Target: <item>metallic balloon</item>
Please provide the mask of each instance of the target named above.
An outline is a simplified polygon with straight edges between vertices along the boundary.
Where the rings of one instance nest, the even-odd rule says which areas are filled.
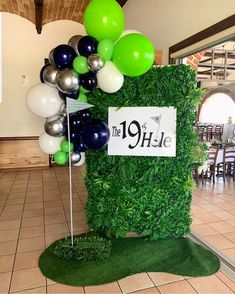
[[[60,137],[64,135],[66,131],[66,127],[65,118],[63,117],[58,114],[48,118],[47,119],[44,125],[45,132],[49,135],[55,137]]]
[[[49,63],[53,65],[55,65],[54,56],[53,58],[54,48],[50,51],[49,56],[48,60],[49,58]]]
[[[83,36],[79,35],[75,35],[73,36],[69,39],[68,44],[69,45],[74,49],[77,55],[80,55],[78,51],[78,43]]]
[[[50,86],[55,87],[56,87],[55,83],[56,77],[58,70],[54,65],[50,64],[51,65],[46,66],[42,74],[42,78],[45,83]]]
[[[78,152],[75,153],[75,152],[71,154],[71,163],[73,164],[77,164],[81,159],[81,154]]]
[[[96,54],[95,54],[88,56],[88,66],[91,71],[96,73],[103,68],[105,63],[104,59],[100,56]]]
[[[64,70],[59,70],[56,76],[56,85],[60,91],[64,93],[71,94],[74,92],[78,91],[80,84],[79,77],[77,73],[73,70],[67,69],[62,69]]]
[[[60,109],[59,112],[59,116],[61,116],[65,118],[67,117],[66,104],[62,104]]]

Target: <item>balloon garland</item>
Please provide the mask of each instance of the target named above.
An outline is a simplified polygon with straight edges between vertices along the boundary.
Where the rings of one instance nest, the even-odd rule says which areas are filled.
[[[147,72],[154,63],[154,48],[150,40],[138,31],[132,30],[124,30],[124,12],[116,0],[92,0],[84,12],[84,25],[88,35],[84,36],[78,35],[72,36],[67,44],[61,44],[51,50],[49,54],[49,64],[44,65],[40,72],[41,83],[31,87],[26,94],[26,103],[28,108],[33,114],[46,119],[43,132],[39,138],[39,146],[44,153],[54,155],[54,161],[58,164],[66,164],[68,160],[68,153],[71,153],[71,161],[74,166],[81,166],[86,158],[84,153],[87,149],[96,150],[102,148],[107,145],[110,133],[106,123],[91,117],[89,110],[85,109],[72,114],[67,117],[66,106],[66,97],[74,99],[81,103],[87,103],[87,93],[94,90],[98,87],[106,93],[114,93],[121,89],[124,81],[124,76],[137,77]],[[70,130],[70,138],[68,137],[67,124],[69,119]],[[71,145],[67,142],[69,138]]]

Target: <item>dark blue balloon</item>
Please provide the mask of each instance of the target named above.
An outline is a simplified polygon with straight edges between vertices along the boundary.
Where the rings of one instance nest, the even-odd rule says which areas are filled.
[[[78,113],[70,114],[69,120],[70,124],[70,128],[73,130],[79,129],[81,126],[82,117],[81,116],[79,113],[78,111]]]
[[[108,127],[105,123],[100,120],[94,119],[92,119],[86,122],[88,123],[82,127],[81,131],[81,135],[82,141],[87,148],[89,149],[96,150],[101,148],[107,145],[110,136],[110,132]]]
[[[97,50],[98,42],[94,37],[88,36],[83,36],[79,41],[77,46],[79,54],[86,57],[95,53],[97,53]]]
[[[72,47],[68,45],[63,44],[58,46],[53,50],[53,58],[56,66],[61,69],[66,68],[72,68],[73,61],[74,59],[77,55],[75,51]]]
[[[43,79],[43,73],[46,68],[47,67],[52,64],[48,63],[42,67],[40,71],[40,81],[43,83],[45,83]]]
[[[96,87],[97,89],[98,81],[97,83],[97,78],[96,74],[90,71],[91,72],[89,72],[85,74],[80,75],[80,78],[81,84],[85,89],[90,91],[95,89]]]
[[[85,152],[87,149],[85,145],[81,142],[80,141],[76,141],[74,144],[74,152]]]
[[[75,92],[71,94],[64,93],[60,91],[58,91],[59,95],[62,100],[66,102],[66,97],[70,97],[69,98],[77,100],[78,96],[79,96],[79,92]]]
[[[81,140],[80,133],[80,129],[76,129],[75,131],[75,129],[71,129],[70,132],[70,141],[75,144],[76,142]],[[66,131],[65,136],[68,141],[68,134]]]
[[[78,112],[81,117],[82,121],[86,122],[87,120],[91,119],[91,112],[87,109],[83,109],[85,110],[82,110]]]

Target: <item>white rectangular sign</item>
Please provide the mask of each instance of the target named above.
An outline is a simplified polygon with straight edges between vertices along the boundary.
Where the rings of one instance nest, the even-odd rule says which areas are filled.
[[[109,114],[108,121],[110,132],[110,139],[108,145],[108,155],[145,156],[159,156],[176,157],[176,109],[172,107],[125,107],[119,108],[113,107],[109,107]]]

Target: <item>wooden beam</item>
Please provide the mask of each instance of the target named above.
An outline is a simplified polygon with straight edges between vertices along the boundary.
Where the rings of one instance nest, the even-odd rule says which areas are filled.
[[[117,1],[120,5],[122,8],[128,0],[117,0]]]
[[[37,33],[40,34],[42,30],[42,20],[43,4],[43,0],[34,0],[35,6],[35,22]]]

